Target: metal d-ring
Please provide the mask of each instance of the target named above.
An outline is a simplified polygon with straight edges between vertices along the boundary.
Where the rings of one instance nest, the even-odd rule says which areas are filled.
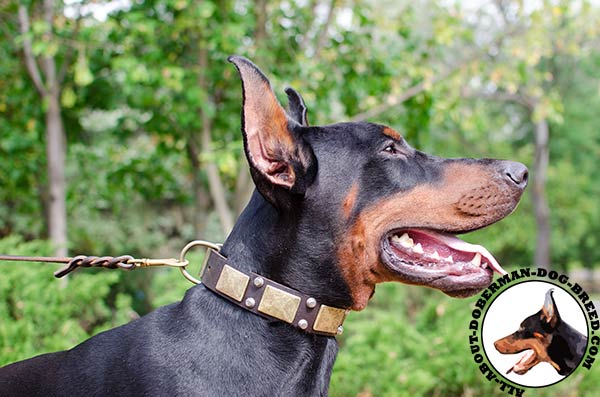
[[[209,242],[202,240],[196,240],[191,242],[184,246],[180,253],[179,259],[180,263],[186,261],[185,257],[190,249],[199,246],[206,248],[206,254],[203,263],[199,272],[201,275],[203,271],[208,259],[208,250],[211,249],[219,252],[222,245]],[[201,280],[196,278],[190,274],[187,270],[187,266],[181,266],[179,268],[184,277],[191,282],[195,284],[200,284]]]

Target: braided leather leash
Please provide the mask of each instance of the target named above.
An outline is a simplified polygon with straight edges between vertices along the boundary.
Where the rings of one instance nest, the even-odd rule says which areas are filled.
[[[113,269],[120,268],[126,270],[131,270],[135,268],[136,264],[132,262],[134,259],[131,255],[126,255],[115,257],[104,256],[102,257],[81,255],[73,257],[48,257],[0,255],[0,260],[10,261],[31,262],[56,263],[64,263],[68,265],[54,273],[55,277],[59,278],[64,276],[73,271],[79,267],[103,267]]]
[[[207,249],[220,250],[220,244],[216,244],[201,240],[196,240],[187,244],[180,253],[179,259],[172,258],[164,259],[137,259],[129,255],[115,256],[117,257],[107,256],[90,256],[80,255],[73,257],[58,257],[26,256],[0,255],[0,261],[38,262],[47,263],[63,263],[67,265],[54,273],[55,277],[60,278],[79,268],[99,267],[111,269],[133,270],[137,268],[154,267],[158,267],[162,266],[179,268],[186,279],[196,284],[201,282],[186,271],[186,267],[189,265],[189,261],[185,259],[186,254],[191,248],[199,246],[203,247]]]

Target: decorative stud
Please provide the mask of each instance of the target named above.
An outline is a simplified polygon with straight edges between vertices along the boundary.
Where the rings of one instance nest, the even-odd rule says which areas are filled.
[[[337,330],[337,334],[339,335],[343,333],[344,329],[342,325],[340,325]]]
[[[317,302],[315,298],[314,298],[311,297],[306,300],[306,306],[311,309],[316,307]]]
[[[215,289],[240,303],[242,300],[250,280],[249,276],[227,265],[224,265],[216,285]]]
[[[264,279],[262,277],[258,277],[254,279],[253,283],[255,287],[260,288],[264,285]]]
[[[304,330],[308,327],[308,321],[304,319],[302,319],[298,321],[298,327]]]
[[[245,306],[249,308],[253,308],[254,307],[256,303],[254,298],[250,297],[245,300]]]
[[[342,324],[346,315],[346,310],[324,305],[320,305],[313,327],[315,331],[333,334],[335,334],[339,331],[338,327]]]

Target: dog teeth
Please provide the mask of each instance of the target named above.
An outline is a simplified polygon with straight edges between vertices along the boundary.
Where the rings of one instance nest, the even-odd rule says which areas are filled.
[[[395,235],[392,237],[392,241],[401,245],[402,247],[407,248],[411,248],[415,245],[413,240],[409,237],[407,233],[405,233],[401,235],[403,236],[397,237],[399,236]]]
[[[475,266],[480,266],[481,262],[481,255],[480,253],[476,253],[473,259],[471,260],[471,264],[473,264]]]
[[[436,260],[440,260],[440,258],[439,254],[436,249],[436,252],[435,250],[431,256],[432,259]]]
[[[446,258],[444,260],[449,263],[454,263],[453,256],[451,255]]]
[[[413,239],[410,238],[407,233],[404,233],[400,238],[400,243],[403,247],[407,248],[411,248],[414,246],[414,242]]]
[[[424,251],[422,245],[419,243],[417,243],[413,248],[413,252],[417,253],[418,254],[424,254]]]
[[[483,262],[481,266],[483,269],[486,269],[488,266],[486,262]]]

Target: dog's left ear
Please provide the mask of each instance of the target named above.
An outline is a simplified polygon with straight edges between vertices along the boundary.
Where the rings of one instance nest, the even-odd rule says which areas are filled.
[[[551,329],[555,327],[559,319],[559,316],[553,296],[553,288],[547,291],[545,297],[545,301],[541,311],[541,318],[544,323],[550,325]]]
[[[297,122],[301,125],[307,127],[309,126],[307,115],[307,109],[303,99],[301,95],[297,91],[290,87],[286,87],[285,91],[288,97],[288,107],[291,117]]]
[[[281,206],[283,200],[289,199],[285,195],[290,193],[298,195],[304,194],[307,184],[307,171],[313,160],[312,151],[302,139],[299,132],[302,128],[302,122],[305,118],[306,111],[301,97],[292,95],[291,106],[293,112],[301,117],[298,121],[288,116],[276,97],[267,78],[254,64],[244,57],[232,56],[227,59],[236,66],[242,79],[243,95],[242,129],[244,137],[244,147],[250,166],[252,176],[257,188],[266,199],[276,206]]]

